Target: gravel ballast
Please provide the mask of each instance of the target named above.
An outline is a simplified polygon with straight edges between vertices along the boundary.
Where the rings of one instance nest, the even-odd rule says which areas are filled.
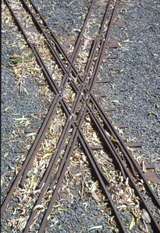
[[[118,16],[121,19],[122,25],[115,23],[111,36],[117,48],[112,47],[105,55],[101,71],[98,79],[107,82],[103,84],[97,84],[94,92],[100,100],[102,106],[108,114],[113,124],[118,130],[134,156],[138,161],[155,164],[156,170],[160,175],[158,164],[160,164],[160,42],[160,0],[128,1],[123,0],[120,4],[118,11]],[[10,46],[16,39],[16,32],[8,32],[4,25],[2,29],[2,40],[3,44],[2,51],[2,175],[5,176],[2,187],[3,191],[2,195],[6,195],[6,188],[14,174],[17,161],[22,159],[26,153],[25,140],[31,144],[34,138],[28,139],[28,135],[37,132],[48,109],[51,99],[48,100],[45,95],[41,92],[41,85],[32,77],[26,77],[24,85],[27,92],[19,93],[19,88],[10,63],[10,59],[14,54],[20,53],[15,46]],[[70,233],[80,233],[93,232],[110,233],[114,231],[108,223],[109,220],[106,213],[100,211],[100,206],[92,195],[86,195],[82,200],[77,193],[71,202],[68,200],[61,200],[61,204],[63,208],[52,217],[48,227],[47,232]],[[41,0],[34,0],[35,5],[39,7],[40,11],[44,16],[50,27],[60,39],[67,52],[70,51],[70,44],[74,45],[75,39],[82,24],[90,2],[86,0],[80,1],[64,1],[48,0],[47,3]],[[16,118],[24,118],[29,118],[30,122],[27,126],[17,124]],[[123,217],[129,225],[132,220],[132,216],[122,212]],[[134,228],[130,232],[137,233],[145,231]],[[160,196],[158,185],[154,191]],[[3,232],[9,232],[5,226]],[[101,0],[103,4],[105,1]]]

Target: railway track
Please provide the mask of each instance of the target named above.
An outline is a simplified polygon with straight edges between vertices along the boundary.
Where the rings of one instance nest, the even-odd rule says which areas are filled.
[[[17,186],[24,187],[26,178],[28,173],[32,168],[33,161],[50,124],[51,120],[56,115],[57,106],[60,105],[67,119],[63,128],[63,130],[56,147],[56,151],[51,158],[45,171],[39,183],[37,188],[41,189],[23,232],[27,233],[33,224],[38,211],[35,207],[41,203],[44,196],[48,189],[52,189],[52,196],[44,213],[38,232],[44,232],[47,224],[47,219],[50,214],[58,192],[61,188],[62,182],[68,167],[69,161],[76,143],[79,142],[84,153],[87,157],[92,168],[110,205],[120,232],[128,232],[122,220],[110,193],[109,188],[110,183],[105,176],[83,132],[82,128],[86,115],[88,116],[103,145],[103,149],[107,148],[107,150],[113,159],[113,162],[124,178],[129,180],[129,184],[135,191],[140,203],[141,207],[147,211],[151,220],[151,227],[154,232],[160,232],[159,222],[157,221],[158,211],[160,207],[160,203],[157,197],[150,187],[141,169],[130,153],[99,104],[92,92],[102,60],[105,49],[107,50],[108,42],[113,20],[119,1],[110,1],[106,2],[106,7],[98,30],[97,37],[93,39],[85,68],[84,74],[80,76],[74,64],[77,58],[82,42],[83,35],[94,5],[96,1],[92,1],[82,28],[75,44],[74,50],[71,58],[69,58],[59,42],[57,37],[52,33],[44,19],[35,6],[32,1],[28,1],[20,0],[23,9],[31,18],[35,27],[44,38],[49,50],[59,67],[62,71],[64,76],[59,87],[52,78],[35,44],[30,41],[20,21],[11,6],[9,0],[4,0],[5,3],[9,9],[12,16],[19,30],[23,35],[28,45],[32,51],[51,89],[55,95],[48,112],[31,148],[30,149],[20,171],[16,176],[14,180],[9,187],[8,192],[2,204],[2,213],[5,212],[7,206]],[[75,98],[71,108],[64,99],[64,91],[68,82],[75,94]],[[156,215],[148,206],[144,197],[148,196],[151,200],[154,207],[157,211]],[[139,179],[143,181],[143,185],[145,189],[144,193],[140,191],[138,184]],[[56,163],[60,160],[56,171]],[[68,142],[66,146],[66,139]]]

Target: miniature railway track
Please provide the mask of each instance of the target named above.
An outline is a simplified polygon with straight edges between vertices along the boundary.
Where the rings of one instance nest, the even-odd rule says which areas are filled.
[[[20,0],[24,9],[31,17],[35,26],[44,37],[47,45],[53,57],[61,69],[64,75],[60,87],[56,85],[43,61],[35,45],[30,42],[21,24],[7,0],[3,0],[9,9],[14,20],[19,29],[36,58],[37,62],[41,69],[51,89],[55,95],[48,112],[36,137],[34,142],[29,151],[20,171],[15,178],[8,190],[9,190],[2,204],[2,214],[8,204],[17,185],[24,186],[25,180],[28,173],[32,167],[32,163],[53,117],[59,103],[67,118],[61,135],[57,144],[56,152],[51,158],[38,186],[41,191],[31,212],[28,220],[23,232],[26,233],[30,231],[30,227],[33,223],[38,211],[34,207],[40,204],[44,195],[49,188],[53,190],[51,199],[45,212],[38,232],[44,232],[47,222],[47,218],[51,212],[57,193],[61,187],[62,182],[68,167],[70,157],[77,141],[79,142],[92,167],[96,176],[111,207],[120,232],[128,232],[121,219],[118,211],[111,197],[109,190],[109,182],[103,173],[99,165],[94,156],[94,153],[85,138],[81,129],[82,124],[85,120],[86,113],[89,115],[93,125],[101,140],[110,153],[114,160],[116,167],[120,171],[124,178],[128,178],[131,186],[134,190],[140,201],[142,207],[146,209],[151,219],[151,226],[154,232],[160,232],[160,227],[152,212],[149,208],[136,182],[140,179],[143,181],[146,193],[151,199],[156,209],[160,208],[160,201],[150,187],[141,169],[130,153],[108,118],[100,106],[98,102],[92,93],[93,86],[96,81],[97,76],[104,52],[108,45],[107,44],[118,0],[114,1],[110,0],[106,3],[106,7],[99,29],[98,35],[93,41],[86,65],[83,77],[79,75],[74,65],[82,43],[83,34],[91,13],[95,0],[92,1],[82,28],[75,44],[75,47],[71,58],[69,58],[58,41],[57,37],[52,33],[44,19],[35,6],[31,1]],[[72,108],[68,106],[63,97],[63,93],[68,82],[76,95]],[[55,176],[53,176],[53,172],[56,163],[60,157],[60,155],[63,150],[65,151],[59,165]],[[105,129],[115,139],[116,143],[113,143],[110,137],[106,134]],[[113,5],[112,10],[107,21],[108,10],[111,4]],[[94,65],[94,70],[89,78],[92,65]],[[66,147],[65,143],[67,138],[70,138]],[[116,147],[121,151],[121,155],[117,152]],[[75,79],[79,83],[76,85]],[[70,134],[70,128],[72,131]]]

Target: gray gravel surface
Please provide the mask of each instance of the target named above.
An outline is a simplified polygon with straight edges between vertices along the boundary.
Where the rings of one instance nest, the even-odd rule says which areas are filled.
[[[98,232],[111,233],[112,231],[107,227],[106,223],[108,219],[107,220],[107,215],[102,214],[100,209],[95,201],[91,199],[91,200],[85,199],[87,200],[74,199],[73,203],[65,205],[64,207],[65,211],[62,211],[62,213],[55,214],[57,215],[53,217],[52,222],[49,226],[48,230],[51,232],[58,232],[62,233],[73,232],[74,228],[74,232],[78,232],[85,233],[90,232],[94,233]]]
[[[74,0],[76,1],[64,0],[61,1],[57,0],[48,0],[46,5],[46,2],[42,0],[34,0],[33,3],[38,7],[50,26],[51,26],[52,30],[58,32],[59,34],[64,36],[64,34],[69,35],[78,31],[82,25],[85,14],[88,8],[89,4],[90,1],[86,0],[80,0],[82,1]]]
[[[120,42],[121,46],[120,48],[110,50],[110,54],[106,56],[107,60],[103,67],[102,75],[99,77],[109,82],[101,87],[100,86],[100,91],[105,97],[103,100],[103,105],[106,110],[115,110],[109,114],[113,124],[123,128],[123,138],[141,145],[141,148],[134,152],[145,160],[149,160],[160,162],[160,4],[159,0],[153,1],[144,0],[144,1],[122,1],[121,6],[118,11],[118,13],[121,18],[122,26],[116,25],[112,34],[113,39]]]
[[[27,77],[22,81],[26,91],[20,92],[20,87],[12,69],[11,64],[11,57],[15,54],[20,54],[20,50],[15,43],[15,41],[19,41],[19,34],[17,34],[16,26],[10,28],[10,32],[3,24],[2,27],[2,81],[2,122],[2,130],[1,128],[2,136],[2,174],[5,180],[2,185],[2,196],[6,193],[6,189],[8,186],[9,181],[14,177],[15,168],[19,162],[23,160],[26,155],[29,148],[28,145],[30,146],[32,141],[26,134],[32,133],[36,133],[40,127],[43,119],[48,109],[50,100],[48,100],[41,94],[39,85],[33,77]],[[29,119],[29,124],[25,126],[25,120]],[[20,118],[23,123],[20,124]]]
[[[104,106],[107,110],[113,108],[115,109],[111,117],[115,125],[122,126],[125,139],[138,142],[142,145],[142,149],[138,151],[144,158],[158,160],[160,157],[159,135],[160,131],[160,60],[160,48],[159,44],[160,36],[160,4],[158,0],[154,1],[150,1],[146,0],[142,1],[137,1],[121,1],[120,7],[118,9],[118,14],[124,24],[121,26],[117,25],[112,32],[113,40],[120,42],[122,47],[118,49],[111,49],[110,58],[117,58],[115,59],[107,59],[107,62],[103,66],[103,70],[100,77],[104,80],[108,81],[111,83],[99,87],[100,91],[104,93],[107,96],[106,101],[103,97],[104,102]],[[42,0],[34,0],[35,5],[38,7],[52,29],[52,30],[60,35],[73,35],[82,25],[82,16],[86,11],[89,1],[57,1],[49,0],[46,5]]]
[[[52,30],[58,37],[59,40],[62,44],[63,48],[64,48],[69,51],[70,51],[70,44],[74,45],[76,37],[77,37],[82,26],[87,12],[90,4],[90,1],[86,0],[80,0],[82,1],[74,0],[75,1],[65,0],[60,1],[58,0],[48,0],[46,5],[46,2],[42,0],[33,0],[33,2],[43,16],[46,21]],[[70,43],[67,42],[69,41]]]
[[[101,79],[110,82],[107,84],[99,84],[98,88],[97,95],[105,95],[105,98],[101,99],[102,105],[106,110],[115,109],[109,114],[114,125],[116,125],[120,128],[123,127],[123,138],[132,141],[140,143],[142,147],[134,150],[134,153],[142,159],[160,162],[160,75],[160,4],[159,0],[149,0],[138,1],[134,0],[132,1],[122,1],[118,11],[123,23],[123,26],[117,26],[113,32],[113,39],[120,42],[122,47],[110,50],[111,54],[105,56],[109,58],[103,65],[103,69],[100,75]],[[12,71],[8,66],[10,55],[16,52],[16,48],[10,48],[9,44],[16,38],[14,32],[10,35],[4,30],[3,34],[2,61],[3,65],[2,78],[2,153],[8,155],[2,159],[2,173],[12,169],[16,165],[15,161],[22,156],[23,152],[21,152],[22,142],[16,138],[16,144],[8,141],[7,139],[12,133],[15,128],[15,123],[12,115],[17,114],[22,117],[32,114],[44,113],[48,106],[48,102],[36,94],[38,87],[34,80],[27,80],[26,84],[29,91],[29,95],[24,95],[23,98],[18,95],[18,91]],[[89,4],[88,0],[74,1],[68,1],[48,0],[47,2],[40,0],[34,0],[34,2],[40,9],[52,29],[57,35],[68,38],[77,35],[77,30],[82,24],[82,18]],[[77,232],[87,232],[94,226],[102,226],[101,230],[93,230],[89,232],[99,232],[108,233],[113,232],[104,227],[106,222],[106,216],[99,215],[99,208],[94,200],[88,201],[88,208],[85,209],[83,203],[79,200],[71,204],[67,204],[66,208],[70,210],[56,216],[55,220],[54,231],[52,227],[53,221],[50,226],[49,232],[58,232],[62,233]],[[41,118],[38,122],[33,119],[32,127],[34,127],[37,131],[41,123]],[[7,112],[4,110],[9,106],[11,110]],[[25,133],[19,138],[25,137]]]

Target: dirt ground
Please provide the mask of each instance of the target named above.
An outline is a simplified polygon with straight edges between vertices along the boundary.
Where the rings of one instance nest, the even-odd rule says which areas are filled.
[[[160,4],[159,0],[124,0],[120,2],[117,13],[120,20],[114,25],[111,36],[111,45],[109,51],[106,51],[101,69],[99,73],[99,80],[107,82],[96,84],[94,91],[102,106],[128,146],[133,155],[138,161],[153,165],[158,175],[160,176],[160,41]],[[21,38],[17,31],[16,27],[12,23],[8,28],[7,19],[2,23],[2,197],[5,196],[8,185],[14,176],[15,172],[19,165],[24,159],[31,144],[32,143],[53,98],[53,95],[46,85],[43,77],[37,80],[38,72],[30,75],[31,71],[26,72],[24,80],[18,79],[13,68],[15,60],[13,59],[18,53],[21,57]],[[80,189],[79,184],[72,183],[68,184],[67,189],[72,190],[72,195],[76,186],[77,191],[73,197],[68,195],[61,197],[54,210],[48,225],[47,232],[70,233],[85,233],[90,232],[94,233],[98,232],[106,233],[115,232],[114,224],[110,221],[111,216],[107,210],[105,202],[97,200],[90,190],[96,180],[93,180],[89,189],[86,188],[86,193],[83,197],[79,195]],[[61,0],[48,0],[47,2],[42,0],[35,0],[33,1],[45,18],[53,32],[55,32],[66,51],[70,54],[73,48],[75,40],[81,27],[89,5],[90,1],[86,0]],[[2,225],[2,232],[21,232],[20,229],[23,228],[23,219],[19,222],[20,226],[13,228],[14,223],[19,217],[13,214],[8,218],[12,221],[10,226]],[[132,223],[132,215],[126,211],[122,212],[124,221],[129,225]],[[153,185],[157,194],[160,199],[160,185]],[[97,12],[101,13],[101,4],[107,1],[102,0],[98,2]],[[135,227],[129,232],[144,232],[143,229],[139,229]],[[90,33],[93,35],[97,25]],[[33,232],[37,232],[35,227]],[[84,174],[79,177],[82,178]]]

